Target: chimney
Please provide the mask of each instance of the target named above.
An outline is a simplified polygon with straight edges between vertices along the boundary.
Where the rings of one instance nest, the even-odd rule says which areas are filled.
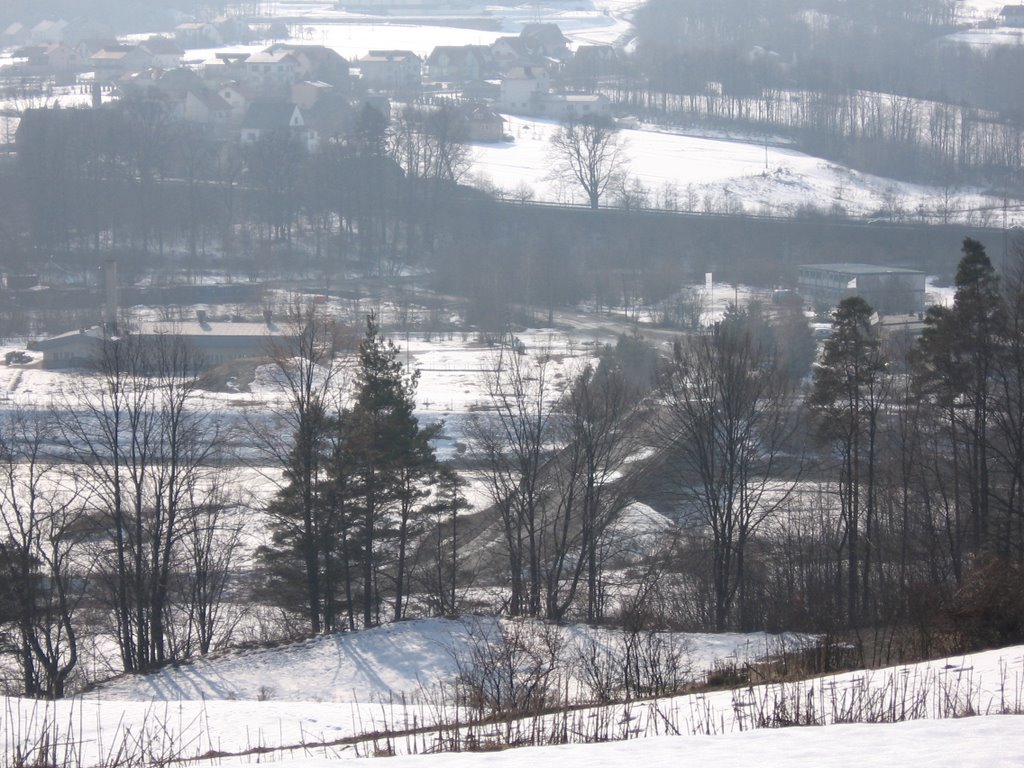
[[[104,279],[104,299],[101,316],[104,329],[111,334],[116,333],[118,308],[118,281],[116,261],[111,259],[105,262],[102,268]]]

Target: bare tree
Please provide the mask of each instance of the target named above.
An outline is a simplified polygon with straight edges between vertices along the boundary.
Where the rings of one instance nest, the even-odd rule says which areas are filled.
[[[225,600],[234,569],[242,531],[242,523],[225,494],[221,483],[214,480],[205,491],[203,498],[193,502],[196,512],[187,519],[182,541],[183,575],[180,600],[184,614],[184,637],[181,644],[185,656],[191,655],[194,647],[202,656],[229,640],[234,621],[226,610],[227,604]]]
[[[488,494],[499,516],[507,554],[511,591],[508,611],[514,616],[525,614],[535,616],[541,613],[541,572],[543,466],[547,457],[551,428],[550,375],[545,356],[535,359],[514,351],[502,350],[485,377],[486,392],[493,411],[484,415],[475,415],[468,430],[474,449],[484,465]]]
[[[80,545],[84,534],[85,501],[73,477],[60,470],[43,452],[54,442],[55,428],[45,413],[15,412],[5,419],[0,431],[0,593],[12,610],[17,635],[13,647],[21,670],[24,695],[62,698],[68,681],[78,662],[78,638],[74,619],[89,571],[75,568],[83,561]]]
[[[665,388],[666,403],[653,431],[672,466],[679,499],[693,509],[699,533],[709,538],[712,624],[720,632],[732,622],[735,602],[741,606],[739,625],[745,625],[746,550],[757,529],[784,503],[796,483],[794,478],[784,479],[783,455],[794,428],[786,400],[784,381],[777,368],[774,350],[766,348],[753,334],[742,313],[733,312],[714,335],[683,338],[676,343],[674,366]]]
[[[565,122],[552,136],[550,155],[552,167],[551,178],[571,181],[581,186],[587,197],[591,208],[597,209],[605,193],[616,188],[626,169],[624,154],[624,143],[610,118],[593,117]]]
[[[567,396],[569,438],[570,450],[580,456],[580,488],[581,564],[586,575],[587,620],[593,622],[604,618],[605,599],[603,578],[602,540],[609,527],[632,496],[640,467],[636,460],[641,438],[637,412],[639,389],[618,363],[606,358],[596,369],[588,366],[577,376]]]
[[[104,340],[96,360],[100,386],[88,380],[64,402],[59,421],[64,448],[76,462],[105,524],[110,546],[102,546],[96,554],[116,622],[115,631],[125,671],[144,671],[176,658],[173,583],[181,566],[182,542],[190,518],[205,506],[210,470],[219,441],[217,426],[197,405],[194,398],[201,362],[194,351],[181,337],[169,336],[151,339],[126,334]]]
[[[330,452],[331,416],[339,407],[339,384],[334,359],[338,346],[337,330],[333,323],[319,316],[314,306],[294,308],[291,333],[271,349],[276,371],[285,395],[285,404],[275,412],[276,425],[260,419],[250,419],[251,432],[263,456],[284,471],[284,482],[269,509],[276,542],[290,546],[300,559],[302,588],[297,592],[307,612],[310,631],[315,633],[334,628],[333,612],[323,585],[325,562],[337,554],[326,550],[334,542],[328,531],[331,508],[324,498],[327,475],[327,458]],[[290,440],[281,440],[281,425],[292,435]],[[264,555],[273,556],[274,550],[265,550]],[[281,563],[286,571],[291,569],[287,563]]]

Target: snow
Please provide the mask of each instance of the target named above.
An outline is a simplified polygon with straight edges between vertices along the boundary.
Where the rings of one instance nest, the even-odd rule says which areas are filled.
[[[275,701],[363,703],[367,704],[402,699],[409,701],[431,699],[441,686],[451,686],[459,672],[455,657],[469,647],[469,634],[492,633],[497,620],[484,618],[467,620],[425,619],[397,623],[359,632],[331,635],[273,648],[231,652],[219,657],[203,658],[145,676],[125,676],[96,687],[96,695],[104,701],[257,701],[268,698]],[[774,636],[761,633],[741,634],[678,634],[672,636],[687,652],[688,661],[697,674],[726,659],[741,660],[756,658],[783,642],[791,646],[802,641],[797,636]],[[618,633],[568,626],[561,630],[567,642],[578,642],[593,636],[609,648],[617,648]]]
[[[1005,5],[1012,4],[1012,0],[960,0],[959,12],[962,18],[970,19],[993,18],[998,16],[1000,11]]]
[[[950,721],[922,721],[882,725],[843,725],[822,729],[802,728],[757,731],[714,737],[662,737],[605,744],[573,745],[517,749],[499,752],[449,754],[441,756],[400,756],[389,759],[389,768],[616,768],[637,764],[649,768],[678,768],[682,766],[713,766],[717,768],[749,768],[754,765],[775,768],[832,768],[836,766],[871,766],[875,768],[904,768],[908,766],[927,766],[931,768],[1006,768],[1023,765],[1018,746],[1024,743],[1024,716],[992,716]],[[315,768],[334,762],[314,756],[282,760],[277,766]]]
[[[936,208],[944,192],[940,188],[901,182],[849,169],[797,151],[750,137],[720,138],[697,132],[674,132],[647,127],[621,130],[624,165],[629,176],[641,182],[649,192],[653,206],[669,187],[682,208],[725,210],[731,198],[749,212],[790,215],[808,203],[826,209],[838,204],[852,215],[866,216],[897,200],[909,216],[921,205]],[[511,193],[525,183],[538,201],[585,204],[585,196],[577,185],[552,175],[551,135],[558,129],[558,122],[507,116],[506,130],[515,141],[499,144],[475,144],[472,148],[472,171],[478,178]],[[968,192],[958,202],[972,208],[984,205],[981,194]]]
[[[926,304],[944,307],[952,307],[955,299],[956,287],[948,285],[941,286],[937,284],[938,278],[935,276],[928,276],[926,280],[925,299]]]
[[[278,3],[270,11],[267,21],[277,18],[287,19],[291,36],[288,42],[326,45],[352,61],[363,56],[371,49],[391,49],[410,50],[425,57],[438,45],[489,45],[499,37],[518,34],[526,24],[540,20],[558,24],[573,46],[580,44],[615,44],[628,37],[632,29],[627,16],[639,3],[635,0],[617,0],[596,4],[584,0],[574,4],[537,3],[514,6],[481,6],[451,9],[395,9],[386,16],[340,10],[330,3]],[[253,45],[188,50],[186,58],[191,61],[209,61],[217,51],[255,51],[263,49],[267,42]]]
[[[1019,712],[1024,704],[1024,645],[919,664],[830,676],[803,682],[757,686],[568,712],[567,737],[580,741],[584,732],[608,739],[631,738],[629,743],[514,751],[489,756],[397,758],[404,765],[450,767],[468,759],[519,765],[619,765],[642,758],[653,766],[676,765],[683,754],[693,764],[740,765],[896,765],[983,766],[1020,765],[1024,718],[1002,712]],[[376,732],[422,726],[453,717],[452,701],[435,697],[401,698],[393,686],[418,686],[428,674],[451,674],[454,666],[444,644],[465,630],[457,622],[424,620],[271,649],[236,653],[164,670],[155,676],[113,682],[84,697],[51,703],[10,698],[0,702],[0,741],[8,756],[50,737],[69,761],[89,766],[108,759],[124,743],[143,745],[151,760],[193,757],[211,751],[272,750],[259,760],[281,760],[283,765],[317,765],[329,758],[364,755],[383,745],[380,737],[368,737],[359,744],[314,747],[310,745]],[[764,638],[728,635],[686,637],[696,656],[704,660],[757,647]],[[826,727],[757,731],[758,723],[780,714],[779,701],[791,707],[785,713]],[[431,749],[433,735],[387,738],[389,747],[401,755]],[[874,719],[919,721],[893,725],[843,725]],[[560,630],[568,637],[586,637],[595,631],[571,626]],[[527,734],[535,725],[510,721],[508,727]],[[554,715],[541,718],[540,731],[562,721]],[[969,713],[982,716],[952,719]]]
[[[996,27],[994,28],[972,28],[946,36],[945,40],[952,42],[965,44],[977,48],[989,48],[999,46],[1018,46],[1024,43],[1024,29],[1009,27]]]

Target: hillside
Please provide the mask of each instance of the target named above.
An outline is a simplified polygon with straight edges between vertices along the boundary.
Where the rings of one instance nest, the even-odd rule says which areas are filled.
[[[469,760],[503,766],[534,765],[603,766],[641,759],[650,766],[677,765],[682,757],[693,764],[740,765],[1020,766],[1019,745],[1024,733],[1024,667],[1024,646],[911,665],[834,675],[808,680],[553,712],[532,717],[502,719],[500,729],[451,698],[404,699],[396,695],[374,704],[362,703],[398,688],[415,689],[426,677],[438,682],[455,674],[450,649],[464,642],[467,625],[449,621],[420,621],[267,650],[236,653],[141,678],[113,681],[87,696],[52,703],[7,697],[0,710],[0,733],[6,765],[23,765],[41,759],[68,766],[111,765],[138,758],[142,764],[177,764],[203,755],[252,759],[255,754],[283,765],[318,765],[334,759],[380,754],[406,755],[397,761],[444,768]],[[689,646],[694,663],[745,652],[766,641],[763,636],[677,636]],[[408,757],[426,752],[497,748],[529,744],[559,746],[460,756]],[[575,642],[592,631],[564,626],[560,636]],[[795,723],[828,727],[778,729]]]
[[[406,696],[413,699],[442,685],[452,685],[459,672],[459,659],[465,657],[473,637],[493,632],[496,620],[468,618],[464,620],[425,619],[392,624],[358,632],[326,636],[272,648],[233,652],[172,667],[150,675],[120,677],[95,688],[99,699],[126,701],[250,701],[263,700],[371,703]],[[793,644],[795,636],[774,636],[761,633],[715,635],[678,633],[670,636],[685,652],[695,676],[727,659],[742,661],[759,656],[783,640]],[[618,632],[570,626],[559,629],[563,642],[578,645],[588,638],[595,638],[610,651],[617,649],[622,639]]]

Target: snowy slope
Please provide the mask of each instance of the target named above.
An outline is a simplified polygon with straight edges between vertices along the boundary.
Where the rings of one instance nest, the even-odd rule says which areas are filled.
[[[682,210],[728,210],[739,202],[747,212],[790,216],[801,206],[810,204],[826,210],[838,205],[854,216],[870,215],[895,202],[911,217],[919,207],[938,209],[944,191],[936,187],[907,183],[860,172],[781,146],[768,145],[754,138],[731,138],[695,133],[674,132],[650,127],[622,130],[624,168],[629,178],[639,181],[649,193],[649,206],[658,207],[669,189]],[[557,122],[506,116],[506,131],[515,140],[504,144],[473,144],[471,174],[479,184],[489,184],[513,195],[525,186],[538,201],[583,204],[587,201],[578,186],[551,172],[554,161],[549,142],[558,126]],[[958,203],[966,209],[998,205],[993,199],[986,199],[977,191],[962,190]],[[604,203],[613,204],[616,196],[609,192]]]
[[[848,673],[799,683],[761,686],[568,712],[565,735],[570,741],[629,738],[626,744],[516,751],[485,759],[537,765],[618,765],[640,759],[654,766],[685,764],[727,766],[770,765],[1023,766],[1024,718],[998,714],[1024,708],[1024,645],[995,651],[889,669]],[[122,744],[132,753],[142,748],[152,761],[182,760],[216,750],[227,754],[259,749],[271,752],[260,758],[308,766],[320,758],[365,755],[381,747],[381,738],[365,737],[359,744],[335,741],[385,730],[403,730],[458,716],[448,702],[428,701],[404,705],[400,699],[374,704],[304,701],[153,701],[145,687],[120,691],[140,699],[119,701],[107,697],[113,688],[82,698],[49,703],[11,698],[0,701],[0,753],[10,756],[50,739],[58,764],[80,765],[109,764]],[[409,670],[431,659],[390,629],[377,637],[382,649],[361,658],[353,647],[353,661],[381,674],[380,660],[390,658],[408,679]],[[289,686],[312,694],[325,688],[319,677],[334,677],[330,664],[302,663],[295,652],[284,652],[272,663],[252,665],[254,669],[278,668],[276,680],[293,679]],[[779,699],[817,714],[809,720],[829,727],[757,731],[758,714],[779,713]],[[399,755],[431,750],[434,732],[417,737],[392,737],[386,744]],[[226,683],[247,676],[244,662],[259,658],[251,653],[233,668],[219,662],[219,695],[230,698]],[[478,754],[466,758],[432,757],[439,768],[470,758],[475,766],[483,758]],[[898,725],[841,725],[838,723],[874,721],[922,720]],[[989,717],[943,720],[969,711]],[[551,715],[548,727],[562,723],[562,715]],[[428,768],[425,758],[408,758]],[[673,739],[652,739],[667,734],[679,735]]]
[[[267,649],[241,651],[214,658],[201,659],[145,676],[126,676],[99,686],[95,693],[104,700],[169,701],[188,700],[259,700],[345,702],[377,702],[403,696],[411,698],[430,693],[439,685],[451,683],[457,675],[456,656],[465,652],[471,632],[489,631],[494,619],[459,621],[440,619],[424,619],[393,624],[359,632],[319,637],[308,641]],[[763,655],[767,648],[774,648],[778,637],[762,634],[679,634],[673,637],[687,649],[688,658],[696,675],[712,667],[718,661],[730,658],[746,659]],[[571,626],[560,629],[566,642],[579,642],[592,635],[609,648],[616,649],[618,634]]]
[[[922,721],[885,725],[842,725],[825,729],[809,728],[758,731],[715,737],[664,737],[613,743],[530,748],[491,753],[455,754],[390,758],[388,768],[614,768],[639,764],[647,768],[679,768],[683,766],[713,766],[717,768],[749,768],[754,765],[775,768],[831,768],[839,766],[870,766],[874,768],[906,768],[911,765],[932,768],[1009,768],[1024,765],[1024,716],[991,716],[949,721]],[[287,758],[276,765],[315,768],[335,762],[312,755],[298,759]]]

